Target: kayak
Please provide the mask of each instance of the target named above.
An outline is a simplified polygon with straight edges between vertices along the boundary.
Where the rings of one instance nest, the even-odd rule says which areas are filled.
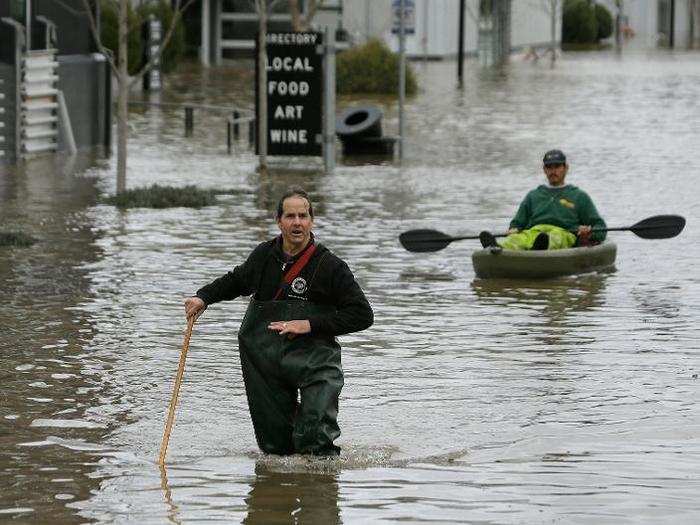
[[[553,250],[502,250],[498,251],[491,248],[474,251],[472,255],[472,260],[476,276],[480,278],[528,278],[541,279],[610,269],[614,267],[617,248],[614,242],[604,242],[595,246]]]

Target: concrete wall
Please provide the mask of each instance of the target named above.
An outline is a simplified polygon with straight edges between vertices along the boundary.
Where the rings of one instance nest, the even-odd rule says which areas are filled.
[[[510,3],[512,7],[511,22],[511,46],[516,49],[528,47],[540,47],[549,46],[551,42],[551,16],[549,0],[515,0]],[[562,11],[560,7],[556,11],[555,38],[558,45],[561,41]]]
[[[101,55],[62,55],[58,57],[59,63],[59,89],[63,91],[66,101],[76,144],[78,148],[88,148],[108,143],[110,129],[111,111],[109,110],[111,98],[111,92],[107,89],[108,67],[107,63]],[[59,149],[62,145],[63,136],[59,141]]]
[[[85,54],[95,52],[97,49],[90,31],[88,18],[84,11],[84,5],[82,0],[62,0],[58,2],[54,0],[33,0],[33,11],[35,16],[40,15],[44,16],[56,25],[57,43],[56,47],[60,55]],[[44,49],[44,25],[36,23],[33,27],[32,49]]]

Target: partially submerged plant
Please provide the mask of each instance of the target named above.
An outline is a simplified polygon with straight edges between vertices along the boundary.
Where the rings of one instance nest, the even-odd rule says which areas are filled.
[[[33,245],[36,241],[34,238],[24,233],[15,231],[16,232],[0,232],[0,247],[12,246],[13,247],[28,247]]]
[[[224,193],[224,191],[200,189],[193,185],[182,187],[162,186],[155,184],[151,186],[127,190],[119,194],[103,198],[103,203],[115,205],[120,208],[136,208],[140,207],[149,208],[189,207],[194,208],[199,208],[216,204],[216,193]]]

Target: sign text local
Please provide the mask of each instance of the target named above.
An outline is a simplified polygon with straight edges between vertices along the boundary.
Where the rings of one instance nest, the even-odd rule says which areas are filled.
[[[322,131],[322,56],[317,52],[323,41],[320,33],[308,32],[306,33],[270,33],[266,35],[266,44],[267,58],[266,62],[267,84],[266,89],[268,106],[267,133],[269,155],[309,155],[320,156],[322,152],[322,143],[320,139]]]

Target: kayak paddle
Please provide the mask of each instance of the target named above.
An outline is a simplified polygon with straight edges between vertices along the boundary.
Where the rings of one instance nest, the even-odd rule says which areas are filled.
[[[686,222],[684,217],[676,215],[658,215],[647,218],[628,227],[622,227],[598,229],[593,229],[593,232],[606,231],[630,231],[643,239],[662,239],[676,237],[683,229]],[[479,235],[453,237],[439,231],[430,229],[417,229],[404,232],[399,235],[399,241],[406,250],[413,252],[432,252],[441,250],[448,246],[451,242],[470,239],[478,239]],[[494,234],[494,237],[503,237],[508,234]]]

